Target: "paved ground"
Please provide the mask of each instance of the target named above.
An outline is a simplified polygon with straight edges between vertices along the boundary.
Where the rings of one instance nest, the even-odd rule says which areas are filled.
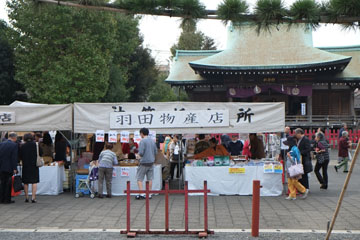
[[[66,193],[58,196],[38,196],[38,204],[24,203],[21,196],[16,198],[16,203],[9,205],[0,205],[0,239],[12,239],[5,237],[7,233],[1,232],[1,228],[6,229],[12,228],[23,229],[45,228],[76,229],[125,229],[126,215],[126,197],[115,197],[111,199],[91,199],[87,197],[76,199],[72,194]],[[261,197],[260,229],[306,229],[325,230],[327,223],[331,218],[335,208],[341,188],[346,176],[343,172],[335,173],[333,166],[329,167],[329,189],[325,191],[320,189],[314,174],[311,175],[310,195],[307,200],[285,201],[284,196],[276,197]],[[209,228],[214,229],[251,229],[251,196],[214,196],[209,198]],[[360,230],[360,192],[358,185],[360,178],[360,164],[357,164],[335,226],[336,230]],[[170,227],[178,229],[184,227],[184,198],[180,196],[170,197]],[[151,228],[160,229],[164,227],[164,200],[162,196],[155,196],[151,201]],[[201,228],[203,224],[203,197],[189,197],[190,205],[190,228]],[[134,201],[131,206],[132,224],[133,228],[144,228],[145,222],[145,201]],[[322,235],[316,234],[307,239],[323,239]],[[269,235],[269,239],[290,239],[291,233],[283,238],[277,238]],[[360,234],[349,238],[338,238],[341,239],[359,239]],[[230,239],[236,239],[236,235],[229,235]],[[21,239],[21,233],[14,234]]]

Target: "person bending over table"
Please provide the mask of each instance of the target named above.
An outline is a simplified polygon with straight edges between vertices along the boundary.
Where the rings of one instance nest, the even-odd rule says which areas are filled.
[[[264,146],[262,140],[261,140],[258,138],[256,133],[251,133],[250,135],[249,133],[250,144],[251,148],[250,146],[251,158],[254,159],[260,159],[265,158]]]
[[[228,156],[230,155],[223,145],[219,145],[218,146],[217,141],[215,138],[211,138],[209,142],[210,143],[210,147],[204,151],[195,155],[194,158],[196,159],[200,159],[212,156]]]

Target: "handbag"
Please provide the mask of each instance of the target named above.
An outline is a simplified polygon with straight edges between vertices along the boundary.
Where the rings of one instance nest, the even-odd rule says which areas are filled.
[[[295,164],[289,167],[288,171],[290,178],[295,178],[299,176],[304,174],[304,169],[302,164],[301,163],[297,163],[297,160],[295,160]]]
[[[316,155],[316,159],[318,164],[323,164],[325,161],[325,155],[322,153],[317,153]]]
[[[22,182],[21,176],[20,175],[16,175],[12,177],[14,178],[14,182],[13,180],[13,186],[14,192],[18,192],[24,189]]]
[[[36,144],[37,156],[36,165],[37,167],[41,167],[44,166],[44,162],[43,158],[39,155],[39,146],[37,142]]]

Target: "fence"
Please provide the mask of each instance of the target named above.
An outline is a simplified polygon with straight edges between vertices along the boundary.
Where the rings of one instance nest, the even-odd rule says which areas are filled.
[[[134,237],[138,234],[197,234],[201,237],[206,237],[210,234],[212,234],[215,232],[208,230],[208,213],[207,194],[211,192],[207,187],[207,181],[204,181],[204,189],[200,190],[188,190],[188,181],[185,181],[184,190],[169,190],[169,185],[167,180],[165,186],[165,190],[150,190],[148,180],[146,183],[146,190],[130,190],[130,181],[127,181],[127,190],[123,192],[125,192],[127,196],[127,223],[126,230],[121,232],[121,234],[127,234],[128,237]],[[189,193],[204,193],[204,230],[189,230],[188,207],[188,199]],[[170,230],[169,225],[169,194],[184,194],[185,198],[185,205],[184,209],[185,219],[185,229],[182,231],[176,230]],[[150,230],[150,202],[149,195],[152,194],[165,194],[165,231],[158,231]],[[146,208],[146,212],[145,217],[146,227],[145,231],[141,230],[131,230],[131,218],[130,214],[131,208],[131,193],[140,194],[145,194]]]

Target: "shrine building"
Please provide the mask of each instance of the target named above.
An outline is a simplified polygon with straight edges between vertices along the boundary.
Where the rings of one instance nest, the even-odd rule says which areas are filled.
[[[186,91],[191,101],[202,102],[285,102],[286,108],[286,124],[293,126],[313,128],[318,127],[336,127],[345,121],[351,126],[357,125],[357,108],[360,104],[355,103],[354,93],[358,90],[360,83],[360,46],[317,48],[313,47],[312,30],[303,24],[290,26],[282,24],[257,34],[256,26],[245,24],[239,27],[229,26],[226,50],[198,51],[192,51],[178,50],[166,82],[174,86],[180,87]]]

